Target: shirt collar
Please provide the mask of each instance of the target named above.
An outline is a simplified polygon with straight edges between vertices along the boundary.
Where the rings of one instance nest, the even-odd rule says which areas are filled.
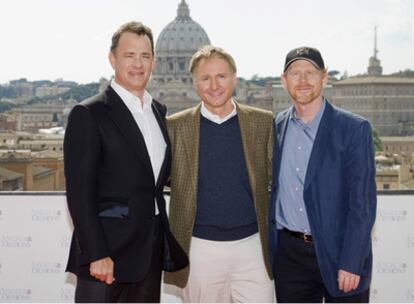
[[[320,109],[316,115],[313,120],[306,124],[299,118],[296,117],[296,111],[293,105],[291,108],[289,118],[296,123],[297,123],[313,130],[317,130],[318,128],[326,106],[326,102],[324,98]]]
[[[144,91],[143,100],[143,107],[141,107],[142,101],[141,103],[141,99],[130,92],[116,82],[115,79],[112,79],[111,84],[111,86],[114,90],[120,97],[125,104],[126,104],[128,108],[131,106],[137,106],[138,104],[138,108],[142,110],[140,111],[151,109],[152,101],[152,97],[147,90]]]
[[[211,112],[206,108],[204,103],[202,100],[201,104],[201,107],[200,112],[202,116],[211,121],[218,124],[221,124],[233,117],[237,115],[237,111],[235,102],[231,98],[231,104],[233,105],[233,109],[231,113],[222,118],[218,115]]]

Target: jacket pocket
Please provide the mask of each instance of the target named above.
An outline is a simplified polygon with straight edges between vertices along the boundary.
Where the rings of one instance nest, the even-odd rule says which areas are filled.
[[[111,218],[124,219],[128,219],[129,217],[129,208],[128,203],[116,201],[105,201],[98,204],[98,217],[103,218]]]

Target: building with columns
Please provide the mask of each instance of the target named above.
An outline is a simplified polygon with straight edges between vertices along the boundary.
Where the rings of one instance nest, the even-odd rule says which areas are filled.
[[[333,102],[338,106],[354,113],[361,115],[369,120],[380,136],[405,136],[414,135],[414,78],[393,76],[373,75],[364,75],[346,79],[333,84]]]
[[[192,79],[189,69],[189,63],[192,56],[199,48],[211,44],[209,37],[203,27],[191,18],[189,7],[185,0],[181,0],[178,6],[177,15],[174,20],[168,23],[157,38],[155,50],[157,63],[148,86],[148,90],[155,99],[167,105],[169,115],[170,114],[195,106],[200,100],[192,84]],[[237,100],[243,103],[254,105],[273,111],[273,99],[267,87],[256,85],[243,79],[239,79],[237,85],[236,90],[234,94]]]
[[[380,136],[405,136],[414,135],[414,77],[403,77],[399,75],[382,75],[383,68],[377,56],[378,52],[377,45],[377,34],[375,26],[374,33],[374,49],[373,56],[369,58],[369,64],[367,70],[367,74],[353,77],[337,82],[333,84],[333,102],[340,107],[362,116],[369,120]]]
[[[188,69],[190,60],[193,54],[202,46],[210,44],[210,40],[204,28],[191,18],[188,4],[183,0],[179,4],[177,11],[177,15],[174,20],[168,23],[157,38],[155,50],[157,63],[149,84],[148,89],[152,96],[156,99],[167,105],[169,114],[194,106],[199,102],[199,98],[192,85],[192,79]]]

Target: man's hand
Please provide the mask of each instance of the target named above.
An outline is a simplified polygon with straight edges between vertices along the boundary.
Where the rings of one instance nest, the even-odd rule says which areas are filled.
[[[359,284],[360,280],[360,276],[343,270],[339,270],[338,273],[338,288],[342,291],[346,293],[351,291],[357,288]]]
[[[115,279],[113,275],[114,273],[114,264],[111,258],[107,257],[102,259],[95,261],[90,264],[90,275],[94,277],[99,280],[108,284],[112,284],[112,283]]]

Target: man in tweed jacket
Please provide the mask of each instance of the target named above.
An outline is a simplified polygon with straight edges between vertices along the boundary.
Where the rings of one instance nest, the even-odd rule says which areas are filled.
[[[273,129],[273,116],[271,112],[236,103],[232,98],[236,83],[236,68],[233,58],[221,48],[206,46],[195,53],[190,62],[190,70],[193,76],[194,85],[202,101],[198,106],[168,117],[167,123],[172,149],[170,220],[171,230],[190,258],[190,266],[175,273],[165,273],[165,282],[183,288],[183,302],[272,302],[274,298],[274,291],[267,245],[268,186],[271,179],[271,164]]]

